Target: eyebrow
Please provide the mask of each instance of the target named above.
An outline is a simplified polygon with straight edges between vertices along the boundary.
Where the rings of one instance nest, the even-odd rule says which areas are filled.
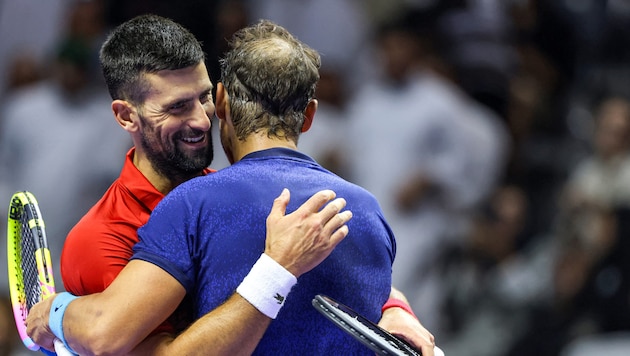
[[[191,102],[195,100],[202,95],[212,95],[213,86],[211,85],[206,89],[202,91],[199,95],[181,98],[177,98],[173,100],[169,101],[162,106],[165,109],[167,109],[174,105],[179,104],[185,104]]]

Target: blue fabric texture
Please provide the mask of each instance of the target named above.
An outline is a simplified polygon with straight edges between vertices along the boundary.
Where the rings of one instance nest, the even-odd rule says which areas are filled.
[[[137,231],[141,240],[134,248],[134,258],[154,263],[175,277],[196,301],[196,317],[200,317],[223,303],[235,290],[264,250],[266,231],[266,219],[274,200],[285,187],[292,192],[287,214],[293,211],[317,191],[330,188],[347,201],[347,208],[353,212],[353,217],[349,223],[349,234],[325,261],[311,271],[299,277],[285,304],[264,335],[255,353],[263,355],[314,354],[374,355],[371,351],[322,316],[310,303],[316,294],[327,295],[351,307],[376,323],[380,319],[382,306],[388,298],[391,287],[391,268],[395,254],[395,239],[375,198],[363,188],[346,181],[326,170],[306,155],[289,149],[275,148],[249,154],[237,163],[216,173],[194,179],[179,186],[163,199],[153,212],[148,223]]]

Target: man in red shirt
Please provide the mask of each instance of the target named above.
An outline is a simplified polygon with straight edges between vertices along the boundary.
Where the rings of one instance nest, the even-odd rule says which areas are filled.
[[[127,154],[120,176],[111,186],[103,196],[74,227],[67,236],[61,257],[61,269],[64,286],[67,291],[77,295],[83,295],[101,292],[111,283],[129,261],[133,253],[131,248],[138,242],[137,229],[147,222],[152,211],[164,197],[134,164],[133,160],[137,150],[133,147]],[[203,169],[204,174],[210,173],[211,169]]]

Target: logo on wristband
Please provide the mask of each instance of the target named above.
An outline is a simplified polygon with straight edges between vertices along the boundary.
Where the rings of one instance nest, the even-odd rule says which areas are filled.
[[[285,297],[279,294],[280,293],[275,293],[277,294],[274,297],[274,299],[276,299],[278,303],[276,304],[283,304],[285,300]]]

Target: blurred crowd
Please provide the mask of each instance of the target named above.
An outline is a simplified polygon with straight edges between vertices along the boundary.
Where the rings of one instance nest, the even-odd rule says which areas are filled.
[[[322,54],[321,78],[317,92],[319,106],[312,129],[301,136],[298,147],[329,169],[375,194],[397,238],[397,254],[393,272],[394,285],[406,294],[414,310],[448,356],[488,356],[630,354],[630,47],[630,3],[624,0],[187,0],[66,0],[58,37],[47,54],[17,50],[3,65],[6,81],[0,91],[0,202],[7,202],[14,191],[27,188],[37,196],[47,225],[52,254],[58,258],[66,233],[116,178],[131,143],[112,118],[107,94],[98,69],[97,52],[109,28],[136,15],[149,12],[169,17],[189,28],[203,43],[212,80],[219,80],[218,59],[231,32],[262,17],[281,24]],[[219,146],[215,146],[215,170],[228,166]],[[11,337],[0,335],[0,355],[11,355],[9,344]],[[6,295],[7,283],[1,283],[0,292]],[[0,304],[0,317],[8,316]]]

